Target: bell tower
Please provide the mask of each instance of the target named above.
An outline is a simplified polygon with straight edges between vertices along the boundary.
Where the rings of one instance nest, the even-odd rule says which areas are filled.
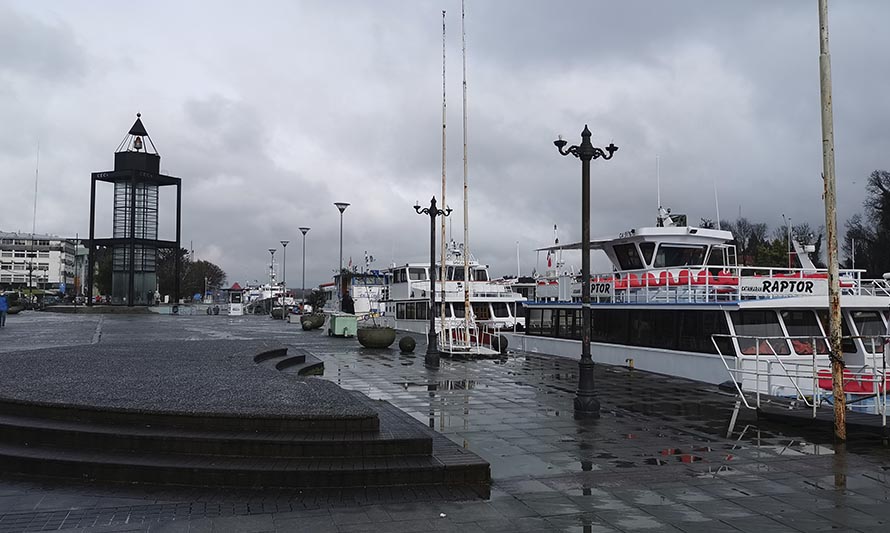
[[[93,304],[93,279],[97,246],[111,247],[112,256],[112,305],[152,305],[157,287],[157,263],[158,249],[171,248],[176,252],[180,249],[181,217],[181,178],[160,174],[160,157],[141,120],[141,114],[137,113],[137,119],[114,153],[114,170],[92,173],[91,188],[90,229],[88,265],[88,306]],[[163,186],[176,186],[176,241],[158,240],[158,191]],[[114,184],[112,238],[95,238],[96,188],[97,182]],[[175,252],[175,272],[174,303],[178,303],[180,286],[180,256]]]

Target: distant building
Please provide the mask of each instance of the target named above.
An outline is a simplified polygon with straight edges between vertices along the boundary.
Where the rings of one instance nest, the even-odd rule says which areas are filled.
[[[52,291],[58,291],[62,283],[67,294],[75,294],[75,240],[51,235],[0,231],[0,290],[20,290],[30,287]]]

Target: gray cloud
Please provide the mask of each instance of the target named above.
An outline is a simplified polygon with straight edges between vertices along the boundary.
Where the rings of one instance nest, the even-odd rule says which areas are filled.
[[[0,124],[0,154],[0,190],[7,202],[0,218],[2,229],[29,228],[37,138],[42,145],[38,230],[62,234],[87,232],[89,173],[111,166],[111,153],[139,111],[161,154],[163,171],[184,178],[184,243],[192,242],[197,255],[218,262],[235,282],[266,279],[270,247],[288,238],[288,280],[300,279],[300,226],[307,225],[307,285],[327,281],[338,260],[339,216],[333,201],[352,202],[344,217],[344,256],[358,263],[366,250],[378,258],[376,266],[425,258],[429,224],[410,207],[440,193],[441,125],[441,9],[448,10],[448,202],[455,210],[450,223],[458,239],[462,231],[460,4],[457,0],[426,2],[269,2],[255,10],[238,3],[159,3],[147,12],[125,4],[11,3],[0,6]],[[559,156],[551,143],[558,133],[575,143],[586,122],[599,146],[614,141],[621,148],[613,160],[593,163],[593,233],[608,234],[653,222],[656,203],[655,157],[659,155],[663,202],[693,219],[715,216],[715,184],[723,219],[741,214],[777,226],[783,213],[817,227],[822,224],[817,12],[814,2],[570,2],[498,1],[467,3],[469,161],[471,244],[477,256],[499,274],[515,272],[517,240],[524,274],[534,266],[533,248],[550,242],[555,223],[564,242],[579,239],[579,162]],[[890,69],[890,37],[880,26],[890,15],[888,3],[867,0],[832,4],[831,32],[841,222],[861,207],[863,179],[875,168],[886,168],[888,100],[883,95]],[[160,229],[172,232],[169,216]]]

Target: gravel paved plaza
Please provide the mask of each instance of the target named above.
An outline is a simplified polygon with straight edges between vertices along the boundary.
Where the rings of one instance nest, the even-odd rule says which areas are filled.
[[[834,449],[829,434],[757,422],[750,413],[740,412],[732,425],[735,397],[713,386],[621,368],[597,367],[596,384],[603,411],[599,421],[575,421],[572,414],[577,365],[576,361],[512,352],[502,360],[443,361],[440,370],[423,367],[424,337],[418,334],[415,354],[361,348],[355,339],[330,338],[320,330],[305,332],[297,325],[262,317],[119,315],[71,315],[25,312],[10,317],[6,328],[0,331],[0,358],[27,358],[22,351],[51,348],[55,358],[92,349],[117,350],[126,343],[145,360],[163,363],[164,358],[150,347],[180,340],[200,355],[231,341],[281,343],[309,351],[324,362],[324,380],[385,401],[491,463],[491,498],[471,500],[456,492],[383,488],[344,491],[250,490],[160,487],[0,477],[0,531],[82,530],[89,531],[459,531],[463,533],[505,531],[685,531],[887,531],[890,527],[890,451],[873,435],[852,435],[845,448]],[[226,366],[231,381],[250,370]],[[34,394],[34,384],[15,383],[16,388]],[[164,380],[163,368],[152,379]]]

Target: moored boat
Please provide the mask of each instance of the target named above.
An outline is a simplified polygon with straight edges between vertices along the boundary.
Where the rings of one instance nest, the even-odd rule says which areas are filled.
[[[731,232],[673,224],[668,216],[660,226],[634,229],[609,238],[591,241],[591,248],[603,251],[613,265],[612,272],[591,275],[591,351],[595,362],[621,365],[718,384],[731,379],[740,391],[783,396],[812,396],[825,386],[824,371],[829,367],[828,344],[828,271],[816,268],[803,254],[798,268],[739,266]],[[876,390],[885,377],[884,359],[888,334],[890,290],[887,280],[863,279],[863,270],[841,269],[840,274],[844,359],[852,377],[848,392]],[[523,334],[506,334],[513,346],[526,351],[579,358],[582,332],[581,280],[565,276],[558,280],[538,280],[545,283],[564,286],[555,293],[563,296],[545,301],[527,302],[524,307],[527,327]],[[544,250],[580,249],[580,243],[550,247]]]

